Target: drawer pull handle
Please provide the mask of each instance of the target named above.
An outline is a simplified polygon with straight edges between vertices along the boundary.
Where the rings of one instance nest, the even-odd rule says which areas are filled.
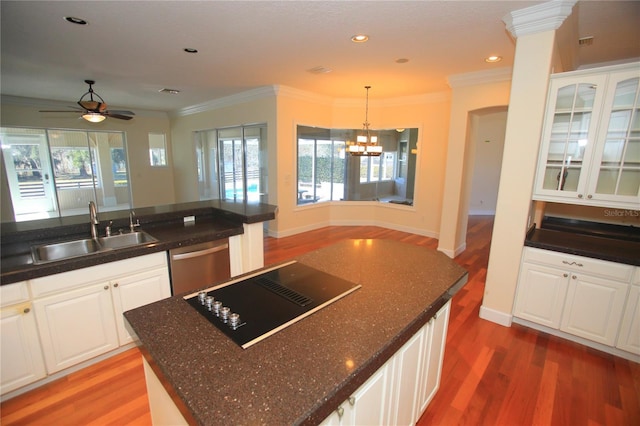
[[[583,264],[579,263],[574,261],[570,262],[563,260],[562,263],[566,265],[575,265],[579,267],[583,267]]]

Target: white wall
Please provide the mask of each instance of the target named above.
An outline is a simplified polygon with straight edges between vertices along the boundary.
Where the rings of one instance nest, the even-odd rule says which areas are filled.
[[[473,158],[470,152],[472,148],[471,134],[474,134],[469,128],[471,124],[472,112],[494,107],[499,107],[508,105],[510,91],[510,73],[500,72],[493,78],[489,75],[479,75],[476,82],[468,82],[463,79],[453,79],[453,87],[446,162],[446,172],[444,182],[444,195],[441,214],[440,236],[438,249],[453,258],[465,249],[465,244],[470,193],[473,162]]]

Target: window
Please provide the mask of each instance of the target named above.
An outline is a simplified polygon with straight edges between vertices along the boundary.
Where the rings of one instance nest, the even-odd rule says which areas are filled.
[[[379,139],[384,151],[380,157],[354,157],[345,152],[348,142],[354,140],[359,130],[345,129],[328,129],[305,126],[297,126],[297,205],[330,201],[370,201],[397,202],[412,204],[416,156],[415,151],[407,161],[406,150],[407,145],[417,146],[417,129],[387,130],[377,131]]]
[[[15,220],[20,221],[75,215],[86,213],[89,201],[95,202],[99,211],[130,209],[131,199],[124,132],[91,132],[79,130],[3,128],[0,131],[3,153],[3,171],[9,184]]]
[[[149,133],[149,145],[150,165],[154,167],[160,167],[167,166],[166,151],[166,141],[165,134],[161,133]]]
[[[267,202],[267,125],[254,125],[199,131],[194,133],[197,160],[199,192],[201,200],[212,199],[243,200]]]

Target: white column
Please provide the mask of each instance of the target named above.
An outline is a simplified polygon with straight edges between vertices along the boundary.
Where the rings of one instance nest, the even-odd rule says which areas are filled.
[[[507,326],[511,325],[511,316],[524,240],[530,216],[532,191],[540,140],[549,81],[555,49],[555,32],[570,14],[575,1],[552,1],[511,13],[504,18],[507,28],[517,39],[499,190],[483,303],[480,310],[480,317]]]

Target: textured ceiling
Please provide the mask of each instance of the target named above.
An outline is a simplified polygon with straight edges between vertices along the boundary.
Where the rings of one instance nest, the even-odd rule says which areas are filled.
[[[501,20],[507,13],[541,3],[537,1],[134,1],[11,1],[1,0],[1,94],[7,95],[75,102],[86,90],[85,79],[97,80],[95,89],[111,106],[169,111],[195,105],[266,85],[279,84],[335,98],[358,98],[366,95],[363,86],[371,84],[370,98],[375,99],[421,94],[447,90],[447,76],[512,66],[515,44]],[[640,57],[640,1],[580,1],[573,10],[578,13],[576,37],[595,36],[594,44],[578,49],[578,66]],[[355,44],[349,40],[355,33],[366,33],[371,37],[367,43]],[[65,15],[88,20],[87,26],[73,25],[64,20]],[[492,54],[505,58],[498,64],[487,64],[483,58]],[[158,93],[163,87],[180,90],[178,95]],[[319,67],[329,69],[329,73],[313,73],[308,70]],[[198,49],[198,54],[184,53],[186,47]],[[396,63],[399,58],[409,59],[407,63]]]

